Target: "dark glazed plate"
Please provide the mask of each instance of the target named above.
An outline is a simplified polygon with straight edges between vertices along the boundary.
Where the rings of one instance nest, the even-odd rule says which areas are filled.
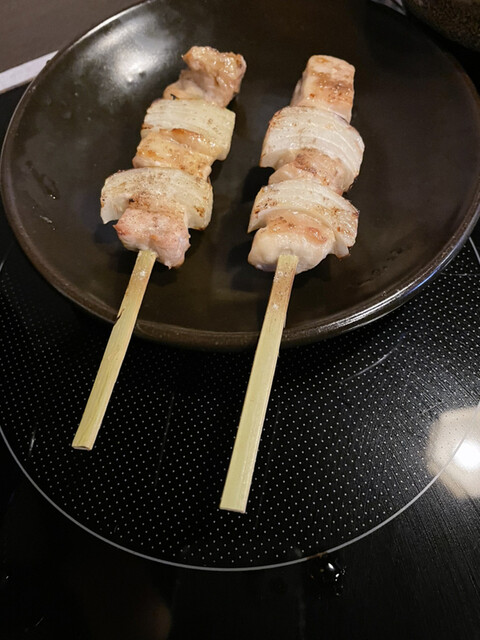
[[[273,276],[255,271],[246,261],[251,239],[245,231],[253,198],[268,175],[256,167],[265,130],[273,113],[289,102],[292,90],[310,54],[326,53],[347,59],[357,68],[354,123],[366,141],[366,152],[361,174],[349,196],[361,212],[358,240],[348,260],[327,259],[316,269],[296,278],[283,344],[299,344],[333,335],[378,318],[407,300],[447,264],[469,235],[479,211],[480,117],[478,99],[463,71],[405,18],[381,7],[350,1],[313,2],[300,0],[295,5],[245,0],[239,12],[237,4],[214,0],[192,3],[182,0],[160,0],[136,5],[94,29],[58,55],[28,89],[12,120],[2,155],[2,188],[8,218],[22,247],[35,266],[51,284],[81,307],[110,322],[114,320],[136,256],[122,248],[111,225],[102,226],[99,216],[99,192],[106,176],[131,165],[145,109],[182,68],[181,54],[195,43],[243,53],[249,66],[241,94],[231,106],[238,118],[230,156],[212,172],[215,201],[213,221],[205,234],[194,233],[185,265],[175,272],[156,265],[139,317],[136,334],[163,342],[212,349],[238,348],[255,344]]]

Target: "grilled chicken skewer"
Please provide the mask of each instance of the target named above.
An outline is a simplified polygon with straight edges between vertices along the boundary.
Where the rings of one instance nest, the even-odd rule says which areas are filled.
[[[116,173],[106,179],[101,195],[101,216],[104,222],[117,221],[114,226],[120,240],[127,249],[138,251],[138,257],[78,429],[72,444],[73,448],[92,450],[125,355],[154,263],[158,261],[170,268],[182,266],[189,246],[189,228],[204,230],[210,222],[213,198],[209,177],[214,160],[224,160],[229,152],[236,114],[224,108],[239,91],[246,66],[243,56],[232,53],[222,53],[210,47],[192,47],[183,57],[189,68],[182,71],[178,80],[166,88],[161,99],[154,101],[148,109],[142,126],[140,142],[132,162],[134,168]]]
[[[331,253],[341,258],[348,254],[356,239],[359,215],[357,209],[341,195],[350,188],[359,172],[365,146],[358,132],[350,124],[354,92],[354,67],[345,61],[329,56],[310,57],[304,72],[295,89],[290,105],[277,112],[270,122],[263,144],[260,165],[275,168],[268,185],[262,188],[255,199],[250,218],[249,231],[256,231],[248,259],[256,268],[275,272],[270,298],[256,351],[236,438],[219,508],[245,513],[259,444],[274,374],[292,286],[295,275],[316,266]]]

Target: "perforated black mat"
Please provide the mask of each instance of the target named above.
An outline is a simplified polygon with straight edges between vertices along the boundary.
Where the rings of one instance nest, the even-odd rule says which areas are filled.
[[[282,352],[266,420],[247,515],[219,511],[218,505],[251,365],[252,353],[208,353],[183,351],[136,339],[132,342],[94,451],[74,452],[69,445],[80,419],[110,328],[84,314],[45,283],[13,243],[0,276],[2,429],[9,446],[28,475],[53,503],[81,525],[114,544],[155,559],[192,566],[222,568],[265,566],[298,560],[342,545],[380,525],[408,504],[431,483],[432,424],[449,409],[475,405],[480,395],[479,262],[470,242],[449,267],[425,292],[382,320],[335,339]],[[447,441],[449,448],[461,441],[462,429]]]

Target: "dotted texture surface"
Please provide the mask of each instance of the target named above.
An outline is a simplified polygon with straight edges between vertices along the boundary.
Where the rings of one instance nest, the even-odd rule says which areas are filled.
[[[218,507],[252,362],[253,352],[229,353],[188,352],[133,338],[93,452],[76,452],[70,447],[111,329],[76,308],[45,283],[14,244],[0,276],[0,392],[2,400],[1,424],[5,439],[30,478],[65,513],[91,531],[122,547],[158,560],[199,567],[244,568],[291,562],[344,544],[378,526],[414,499],[432,481],[428,457],[433,424],[448,410],[475,405],[480,395],[479,266],[473,244],[469,242],[445,271],[418,296],[378,322],[318,344],[281,351],[261,442],[247,515],[221,511]]]

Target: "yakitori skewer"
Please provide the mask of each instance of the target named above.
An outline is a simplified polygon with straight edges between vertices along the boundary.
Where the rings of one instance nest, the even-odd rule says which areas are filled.
[[[246,68],[245,60],[238,54],[220,52],[210,47],[194,46],[182,57],[189,67],[182,71],[178,80],[166,88],[162,97],[151,104],[147,111],[141,131],[142,138],[133,161],[134,168],[115,173],[106,180],[101,195],[101,215],[104,222],[118,220],[115,226],[119,239],[127,249],[138,251],[136,263],[88,400],[84,413],[72,444],[75,449],[92,450],[126,352],[154,263],[158,261],[170,268],[182,266],[189,245],[189,229],[205,230],[211,218],[213,197],[209,176],[214,160],[224,160],[229,152],[236,115],[225,107],[239,91]]]
[[[263,144],[260,165],[275,169],[269,180],[269,184],[261,189],[256,198],[251,213],[249,231],[256,230],[248,260],[256,268],[275,272],[270,298],[255,355],[244,404],[219,508],[245,513],[258,449],[283,332],[291,288],[296,274],[315,267],[330,253],[344,258],[355,241],[358,223],[358,210],[340,194],[350,188],[358,173],[363,158],[364,144],[359,134],[350,124],[353,99],[354,67],[345,61],[329,56],[316,55],[310,58],[302,77],[297,84],[290,105],[277,112],[271,120]]]

